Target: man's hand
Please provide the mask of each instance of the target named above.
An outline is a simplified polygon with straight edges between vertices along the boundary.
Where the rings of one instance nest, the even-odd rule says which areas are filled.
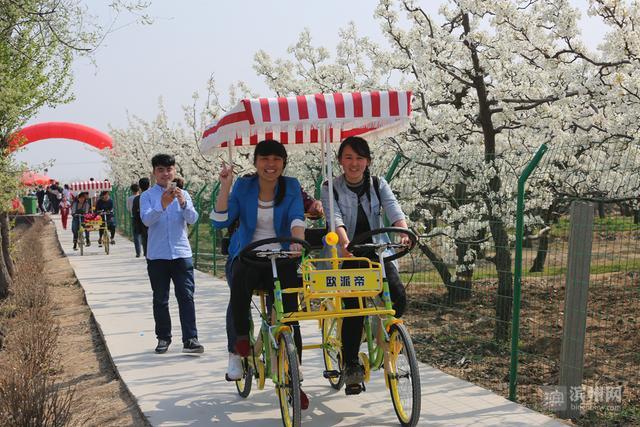
[[[175,197],[177,198],[181,208],[185,208],[186,206],[186,199],[183,192],[180,188],[176,188],[174,191]]]
[[[176,197],[176,193],[178,189],[173,189],[167,188],[163,193],[161,198],[161,202],[163,209],[166,209],[173,201]]]

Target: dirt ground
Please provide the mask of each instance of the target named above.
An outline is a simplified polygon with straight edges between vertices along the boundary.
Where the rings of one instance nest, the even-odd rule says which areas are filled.
[[[77,280],[72,269],[57,240],[55,227],[50,221],[43,229],[40,240],[43,246],[45,269],[47,281],[54,306],[55,319],[59,322],[61,330],[58,347],[62,367],[58,380],[64,385],[71,385],[75,391],[71,411],[72,416],[70,425],[85,426],[140,426],[148,425],[135,402],[117,375],[85,299],[84,292]],[[20,226],[16,231],[15,239],[19,241],[21,233],[29,232],[29,227]]]
[[[620,407],[587,407],[580,418],[573,421],[582,426],[640,426],[640,339],[640,272],[636,271],[636,265],[625,258],[635,256],[635,251],[628,251],[629,245],[618,236],[617,241],[610,242],[603,238],[596,238],[592,259],[609,258],[624,260],[625,271],[592,275],[590,280],[585,343],[584,378],[583,385],[590,387],[622,387],[622,401]],[[410,303],[405,319],[411,331],[419,359],[448,373],[492,390],[506,397],[508,393],[510,353],[510,343],[498,344],[493,339],[497,284],[493,279],[474,281],[471,299],[451,305],[447,300],[446,292],[443,286],[414,283],[408,289]],[[538,411],[543,411],[541,386],[558,384],[565,294],[565,282],[564,273],[554,276],[524,277],[522,291],[521,324],[519,347],[521,352],[518,373],[518,398],[520,402]],[[553,248],[550,252],[554,257],[562,257],[560,248]],[[560,263],[550,257],[549,264]],[[555,242],[559,246],[567,243]]]

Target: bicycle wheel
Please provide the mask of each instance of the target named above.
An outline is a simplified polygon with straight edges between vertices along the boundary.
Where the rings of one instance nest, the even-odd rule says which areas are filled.
[[[79,237],[77,242],[81,256],[83,256],[84,252],[85,241],[84,232],[81,228],[78,233]]]
[[[327,378],[332,388],[340,390],[344,384],[344,378],[341,368],[342,364],[341,341],[340,333],[342,321],[341,319],[332,318],[330,319],[322,319],[322,346],[325,369],[328,374]],[[338,373],[336,377],[336,372]]]
[[[279,338],[277,353],[277,379],[276,388],[279,399],[282,419],[284,427],[299,427],[301,422],[300,390],[298,358],[296,349],[290,332],[283,332]]]
[[[389,350],[389,363],[385,367],[385,373],[388,379],[390,394],[396,414],[402,426],[416,426],[420,415],[421,405],[421,399],[420,380],[417,360],[412,341],[404,325],[400,324],[393,324],[390,331]]]
[[[103,245],[105,252],[106,255],[108,255],[110,250],[110,242],[109,237],[106,231],[103,234],[102,239],[103,237]]]
[[[235,384],[239,395],[244,398],[248,397],[251,391],[254,372],[253,368],[249,362],[249,358],[242,358],[243,372],[243,376],[239,380],[235,381]]]

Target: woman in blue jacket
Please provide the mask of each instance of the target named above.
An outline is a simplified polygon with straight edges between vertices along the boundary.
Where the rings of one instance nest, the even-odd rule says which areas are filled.
[[[282,175],[287,159],[287,154],[283,145],[273,139],[260,142],[255,148],[253,160],[256,172],[253,176],[238,178],[232,190],[233,174],[232,169],[224,165],[219,177],[220,181],[220,188],[215,207],[210,216],[213,226],[217,228],[225,228],[238,220],[239,226],[232,236],[228,251],[231,259],[231,309],[236,333],[235,354],[230,354],[229,366],[250,354],[249,331],[249,314],[251,297],[254,289],[258,288],[269,289],[273,286],[271,268],[268,264],[261,268],[247,268],[238,261],[237,257],[243,248],[252,242],[273,237],[292,237],[304,239],[305,221],[301,188],[297,179]],[[297,269],[295,265],[289,264],[276,267],[282,288],[298,287]],[[289,312],[297,311],[297,294],[283,294],[284,311]],[[294,337],[300,358],[302,348],[299,326],[294,324]],[[308,397],[301,391],[301,409],[308,407]],[[299,244],[291,244],[289,250],[298,251],[302,249]]]

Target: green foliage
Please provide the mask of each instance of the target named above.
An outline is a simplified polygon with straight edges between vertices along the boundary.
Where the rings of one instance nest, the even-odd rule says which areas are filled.
[[[11,199],[15,197],[18,192],[20,184],[21,169],[12,159],[12,158],[0,155],[0,182],[2,183],[0,186],[0,211],[9,206]]]
[[[0,132],[2,148],[5,148],[10,134],[18,129],[44,106],[53,106],[68,102],[72,99],[68,94],[72,79],[70,68],[74,51],[74,39],[69,36],[74,28],[79,11],[69,7],[69,2],[45,0],[25,0],[18,2],[0,2]]]

